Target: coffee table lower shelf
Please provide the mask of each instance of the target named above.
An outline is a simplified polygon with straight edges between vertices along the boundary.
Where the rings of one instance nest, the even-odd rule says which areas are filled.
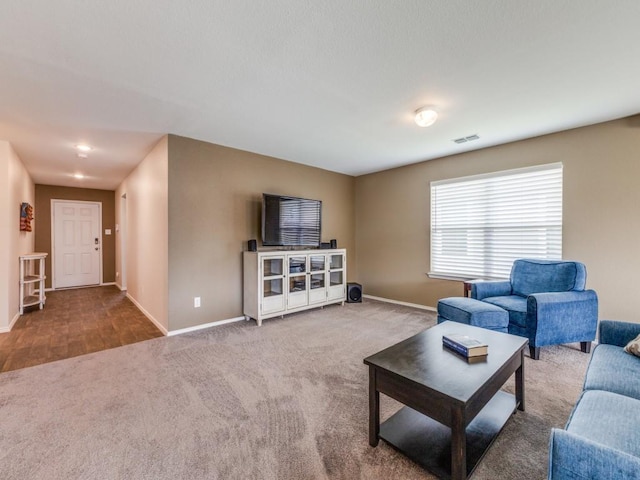
[[[380,438],[399,450],[407,456],[440,477],[447,479],[451,477],[451,429],[432,419],[406,406],[380,425]],[[488,449],[516,409],[516,403],[515,396],[500,390],[487,404],[466,428],[467,450],[467,477],[471,474]]]

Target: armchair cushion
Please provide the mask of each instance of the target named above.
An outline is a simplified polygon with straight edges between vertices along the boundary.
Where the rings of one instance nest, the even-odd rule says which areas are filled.
[[[512,268],[510,277],[513,294],[527,296],[534,293],[570,291],[575,290],[584,290],[586,281],[586,269],[582,263],[570,261],[554,261],[530,259],[521,259],[515,261]]]
[[[624,352],[619,346],[604,344],[598,344],[594,350],[585,379],[584,386],[584,390],[604,390],[631,397],[640,400],[640,382],[637,380],[640,373],[640,358],[635,357]]]
[[[515,295],[509,295],[507,296],[500,296],[485,298],[483,300],[484,302],[492,304],[507,310],[509,314],[509,325],[516,325],[520,327],[526,327],[527,309],[527,299],[523,297]]]

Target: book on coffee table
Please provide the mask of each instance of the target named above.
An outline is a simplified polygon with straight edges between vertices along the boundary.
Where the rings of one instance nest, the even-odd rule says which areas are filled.
[[[463,334],[455,334],[447,334],[442,336],[443,345],[460,354],[466,357],[474,357],[486,355],[488,354],[488,346],[487,344]]]

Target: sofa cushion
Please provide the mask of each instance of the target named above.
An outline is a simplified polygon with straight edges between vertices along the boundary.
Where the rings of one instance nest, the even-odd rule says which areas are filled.
[[[631,397],[640,400],[640,381],[638,381],[640,374],[640,358],[627,354],[621,347],[605,344],[599,344],[594,349],[586,375],[584,385],[584,390],[603,390]]]
[[[584,290],[586,279],[586,271],[583,264],[576,262],[555,261],[526,259],[515,260],[513,265],[510,278],[512,286],[512,293],[526,297],[532,293],[555,292],[578,290]]]
[[[438,301],[437,309],[438,313],[438,323],[448,320],[452,321],[481,327],[493,330],[507,332],[509,316],[505,310],[494,305],[473,299],[464,297],[448,297]]]
[[[590,390],[582,393],[580,398],[570,417],[566,430],[574,434],[634,456],[640,456],[640,443],[637,438],[640,430],[640,400],[605,391]]]
[[[509,314],[509,323],[524,327],[526,326],[527,308],[527,299],[517,295],[490,297],[483,299],[483,301],[507,310]]]
[[[632,340],[624,347],[624,351],[633,355],[640,357],[640,335],[637,336],[637,337]]]

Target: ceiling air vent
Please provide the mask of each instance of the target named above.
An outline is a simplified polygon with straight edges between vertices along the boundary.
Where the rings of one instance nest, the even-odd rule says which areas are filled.
[[[480,138],[477,134],[474,134],[469,136],[457,138],[458,139],[453,139],[453,143],[454,142],[458,144],[467,143],[465,142],[477,140]]]

